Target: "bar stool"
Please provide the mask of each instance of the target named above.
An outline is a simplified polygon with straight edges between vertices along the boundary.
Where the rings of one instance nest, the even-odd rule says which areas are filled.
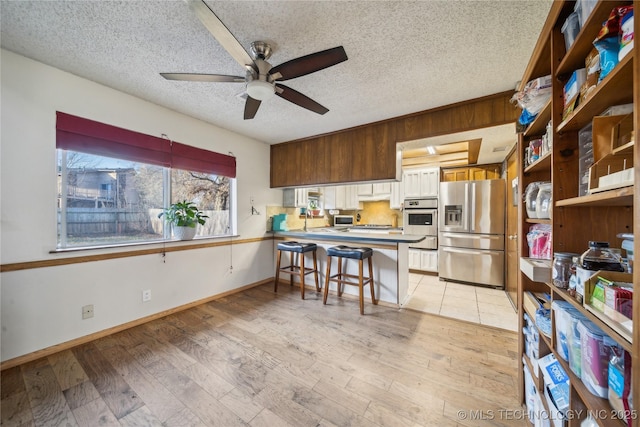
[[[377,305],[377,301],[375,296],[372,259],[373,249],[365,247],[352,247],[341,245],[327,249],[327,266],[324,293],[323,304],[326,304],[330,282],[336,282],[338,296],[341,296],[343,292],[343,285],[353,285],[359,287],[359,295],[360,315],[364,314],[364,303],[363,290],[364,286],[368,284],[370,288],[372,304]],[[343,273],[342,264],[343,258],[348,259],[358,259],[359,271],[358,275]],[[337,274],[331,275],[331,261],[332,257],[338,257],[338,270]],[[363,276],[364,259],[368,260],[369,277]],[[357,278],[357,282],[353,280]]]
[[[317,257],[316,255],[317,247],[316,243],[301,243],[293,241],[285,241],[277,244],[277,263],[275,275],[275,281],[274,292],[277,292],[279,277],[280,273],[285,273],[290,275],[290,285],[293,286],[293,279],[294,275],[299,274],[300,278],[300,284],[301,298],[304,299],[305,291],[305,275],[314,273],[316,290],[317,292],[321,291],[318,280]],[[283,251],[290,252],[290,266],[281,267],[281,256]],[[313,258],[313,268],[305,267],[305,258],[304,254],[308,252],[312,252]],[[294,253],[299,260],[299,265],[295,265],[294,260]]]

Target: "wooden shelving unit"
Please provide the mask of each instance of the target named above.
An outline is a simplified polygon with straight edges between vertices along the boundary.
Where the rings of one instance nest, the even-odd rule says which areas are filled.
[[[519,168],[519,191],[523,192],[531,182],[550,181],[552,185],[553,204],[551,219],[528,219],[523,201],[519,208],[519,257],[529,257],[529,249],[526,237],[530,227],[536,224],[549,224],[552,231],[553,252],[566,252],[581,253],[588,249],[588,240],[609,241],[612,247],[621,247],[617,233],[631,233],[640,226],[639,185],[619,188],[578,196],[579,180],[578,132],[610,106],[633,102],[637,108],[640,101],[640,68],[638,64],[640,48],[637,41],[633,50],[601,81],[588,99],[577,106],[570,116],[562,120],[564,85],[574,70],[585,67],[584,60],[593,47],[593,41],[614,6],[633,4],[637,11],[640,0],[615,2],[599,0],[571,47],[566,51],[561,28],[568,15],[574,10],[575,1],[554,1],[518,90],[535,78],[551,75],[553,88],[551,99],[531,124],[519,135],[518,152],[522,162],[528,142],[545,134],[549,121],[553,130],[551,151],[526,168]],[[527,292],[543,292],[549,294],[552,300],[565,300],[598,326],[633,357],[631,378],[635,419],[631,420],[634,427],[640,427],[640,307],[640,298],[635,298],[634,305],[633,333],[622,331],[610,320],[591,311],[565,290],[548,283],[535,282],[521,272],[518,281],[519,332],[524,328],[524,312],[534,319],[536,314],[525,310],[523,302]],[[570,427],[578,426],[588,414],[613,414],[609,401],[592,394],[557,352],[555,336],[555,318],[552,310],[550,337],[540,333],[540,339],[556,357],[570,377],[570,407],[572,416],[565,423]],[[635,183],[640,182],[640,151],[636,144],[629,143],[615,149],[617,155],[633,156]],[[596,418],[598,425],[619,427],[627,424],[610,416]],[[524,334],[521,333],[520,350],[524,366],[532,370],[534,365],[524,352]],[[633,125],[637,132],[640,114],[634,107]],[[543,392],[542,378],[533,378],[539,393]],[[524,402],[524,374],[520,371],[521,395]],[[633,283],[640,283],[640,273],[636,267]],[[640,243],[635,241],[634,252],[640,251]],[[634,16],[634,25],[638,27],[639,18]]]

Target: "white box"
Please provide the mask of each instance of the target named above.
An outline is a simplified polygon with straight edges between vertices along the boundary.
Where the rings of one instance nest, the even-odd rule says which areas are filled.
[[[551,260],[532,258],[520,257],[520,270],[528,277],[532,280],[537,282],[550,283],[551,281],[551,274],[552,262]]]
[[[630,168],[624,170],[599,177],[599,182],[597,190],[601,191],[606,189],[610,189],[623,187],[627,186],[634,185],[634,168]]]

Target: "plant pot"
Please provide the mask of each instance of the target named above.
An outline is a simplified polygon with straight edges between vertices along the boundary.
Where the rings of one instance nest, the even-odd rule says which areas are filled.
[[[196,233],[197,227],[193,227],[177,226],[173,225],[172,228],[173,236],[180,240],[191,240],[195,237]]]

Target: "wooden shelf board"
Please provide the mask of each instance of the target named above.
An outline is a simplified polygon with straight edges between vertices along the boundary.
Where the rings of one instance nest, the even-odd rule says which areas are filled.
[[[602,82],[597,85],[592,95],[584,102],[577,107],[572,114],[557,127],[557,132],[560,133],[578,130],[591,122],[593,116],[601,114],[603,110],[610,106],[633,102],[633,91],[631,90],[633,79],[633,54],[631,53],[624,57]]]
[[[549,219],[541,219],[531,218],[527,218],[525,221],[525,222],[535,224],[551,224],[553,220]]]
[[[634,187],[632,186],[605,191],[584,196],[555,201],[555,207],[572,207],[605,206],[633,206]]]
[[[551,284],[551,286],[553,293],[560,296],[563,300],[568,302],[604,331],[608,335],[622,346],[627,351],[632,352],[632,344],[630,335],[622,335],[615,329],[611,327],[609,323],[604,321],[601,317],[591,310],[585,308],[583,304],[578,302],[574,297],[570,295],[568,291],[559,288]]]
[[[583,29],[579,33],[575,39],[569,50],[563,58],[556,71],[556,77],[565,76],[577,69],[585,68],[585,59],[591,50],[594,49],[593,42],[602,26],[602,22],[606,21],[611,13],[612,5],[605,1],[599,1],[584,24]],[[619,1],[615,5],[631,4],[631,1]]]
[[[551,118],[551,97],[543,108],[538,114],[533,122],[529,124],[529,125],[523,134],[527,137],[541,135],[545,133],[547,124]]]
[[[550,169],[551,163],[551,153],[550,151],[546,153],[535,162],[524,169],[524,173],[527,173],[539,171],[546,170]]]
[[[592,413],[596,413],[601,415],[597,421],[600,425],[607,426],[625,426],[626,424],[620,420],[609,418],[612,414],[612,409],[608,399],[602,398],[591,393],[587,387],[583,383],[581,378],[577,377],[574,372],[570,369],[569,363],[563,359],[554,351],[556,358],[569,377],[571,386],[575,389],[581,400]]]

